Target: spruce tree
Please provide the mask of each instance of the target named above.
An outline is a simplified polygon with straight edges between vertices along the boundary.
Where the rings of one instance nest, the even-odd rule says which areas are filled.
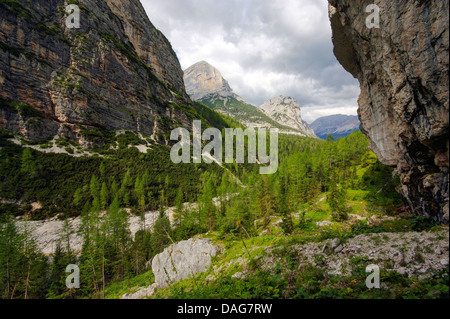
[[[178,226],[181,226],[182,218],[183,220],[184,210],[184,196],[183,191],[181,187],[179,187],[177,193],[175,200],[175,204],[176,208],[175,210],[176,214],[175,218],[177,227]]]
[[[99,181],[96,175],[92,175],[90,182],[90,193],[92,197],[92,198],[96,199],[95,198],[99,199],[100,198],[100,194],[101,186]]]
[[[107,186],[105,182],[103,182],[102,185],[100,193],[100,198],[101,208],[105,210],[109,203],[109,194]]]
[[[23,173],[27,175],[27,177],[33,178],[36,177],[37,173],[36,165],[33,156],[32,152],[30,148],[24,148],[22,155],[21,170]]]

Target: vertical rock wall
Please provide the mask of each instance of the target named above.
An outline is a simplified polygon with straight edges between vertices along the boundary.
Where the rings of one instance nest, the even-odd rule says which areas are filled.
[[[191,103],[184,89],[183,72],[176,55],[167,39],[150,22],[139,0],[118,1],[114,0],[85,0],[71,1],[80,7],[80,28],[68,28],[66,24],[68,0],[12,0],[0,2],[0,129],[7,129],[21,134],[28,139],[46,139],[56,136],[79,136],[80,130],[99,128],[110,130],[132,130],[147,136],[166,133],[168,127],[160,127],[162,123],[181,123],[187,127],[190,121],[182,112],[172,107],[170,102]],[[18,102],[25,103],[30,112],[21,112]]]
[[[449,197],[449,179],[448,175],[449,155],[449,54],[449,2],[445,0],[330,0],[330,18],[333,31],[333,39],[335,55],[346,70],[359,80],[361,88],[361,94],[359,98],[359,115],[363,131],[371,141],[371,147],[383,163],[396,168],[396,173],[400,175],[402,186],[400,191],[411,210],[417,213],[433,217],[437,221],[448,223]],[[366,19],[369,15],[365,10],[369,4],[376,4],[380,9],[380,28],[367,28]]]

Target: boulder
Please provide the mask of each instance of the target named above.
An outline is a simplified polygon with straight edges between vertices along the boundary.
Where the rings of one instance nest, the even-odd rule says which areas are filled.
[[[214,245],[207,239],[196,238],[177,243],[167,248],[160,254],[154,257],[152,264],[152,268],[155,279],[155,283],[160,287],[166,287],[185,278],[193,277],[197,274],[206,271],[210,267],[213,256],[214,257],[219,253],[220,248]]]

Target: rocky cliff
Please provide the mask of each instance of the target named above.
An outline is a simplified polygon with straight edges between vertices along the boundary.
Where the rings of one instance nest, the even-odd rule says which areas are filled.
[[[139,132],[146,136],[157,136],[166,129],[162,123],[180,122],[187,127],[190,122],[182,112],[172,106],[170,102],[185,103],[190,101],[184,89],[183,73],[175,53],[167,39],[150,22],[139,0],[120,1],[116,0],[89,0],[69,1],[79,5],[81,13],[80,28],[69,29],[65,23],[68,15],[65,11],[68,2],[63,0],[35,0],[32,5],[26,0],[0,1],[0,129],[9,129],[31,140],[52,138],[56,135],[76,140],[83,138],[80,132],[97,128],[112,130],[125,129]]]
[[[210,95],[219,95],[225,97],[229,96],[238,97],[232,90],[229,84],[222,76],[219,70],[218,70],[205,61],[201,61],[186,69],[184,73],[184,79],[186,87],[186,90],[190,97],[195,100],[200,100]]]
[[[260,107],[266,115],[281,124],[286,126],[291,127],[303,133],[307,136],[312,137],[317,137],[316,135],[309,125],[302,119],[301,115],[301,111],[299,102],[295,98],[289,97],[279,96],[267,101],[262,105]]]
[[[448,183],[449,147],[448,133],[449,129],[449,67],[449,2],[440,0],[420,1],[397,0],[389,1],[385,0],[375,1],[380,9],[380,28],[367,28],[366,19],[370,13],[365,13],[365,8],[374,1],[368,0],[330,0],[330,18],[333,31],[334,54],[346,70],[360,81],[361,93],[359,100],[359,115],[363,132],[370,138],[372,148],[383,163],[395,167],[402,181],[401,192],[411,210],[417,213],[431,216],[436,220],[448,223],[449,197]]]

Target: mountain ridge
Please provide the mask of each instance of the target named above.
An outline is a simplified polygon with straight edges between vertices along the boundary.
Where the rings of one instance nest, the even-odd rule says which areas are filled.
[[[317,137],[311,127],[302,119],[301,114],[300,104],[295,98],[291,97],[286,97],[281,95],[266,101],[259,107],[264,113],[274,120],[286,126],[291,127],[305,133],[306,136],[313,137]]]
[[[348,135],[355,130],[359,129],[360,124],[358,116],[354,116],[341,114],[337,114],[318,118],[314,122],[309,125],[314,131],[319,138],[326,139],[328,135],[332,135],[335,138],[344,137]]]
[[[248,127],[270,127],[279,128],[282,133],[313,137],[317,138],[313,131],[309,128],[308,124],[301,119],[300,104],[292,98],[286,98],[282,97],[281,99],[288,99],[294,105],[289,108],[284,108],[283,119],[280,119],[280,113],[275,111],[276,105],[270,105],[274,101],[278,101],[279,97],[270,100],[261,106],[254,106],[235,93],[227,81],[222,75],[220,71],[206,61],[200,61],[187,68],[184,72],[184,78],[186,90],[189,96],[193,99],[203,103],[221,113],[234,118]],[[299,109],[294,110],[295,106]]]

